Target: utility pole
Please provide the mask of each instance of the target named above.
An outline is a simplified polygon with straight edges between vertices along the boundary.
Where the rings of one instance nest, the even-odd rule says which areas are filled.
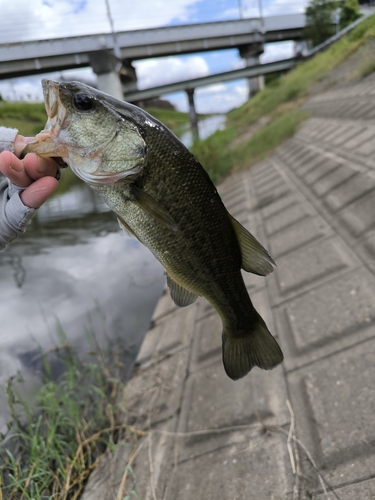
[[[244,18],[243,11],[242,1],[240,0],[238,0],[238,4],[239,12],[240,19],[243,19]]]

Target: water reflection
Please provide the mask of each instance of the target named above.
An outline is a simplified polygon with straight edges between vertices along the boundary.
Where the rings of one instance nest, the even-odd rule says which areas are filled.
[[[30,384],[37,383],[36,370],[41,368],[39,349],[47,350],[59,343],[57,332],[60,327],[77,353],[81,354],[91,349],[87,333],[95,337],[99,346],[105,349],[109,342],[122,348],[126,347],[126,360],[130,369],[149,324],[151,315],[164,284],[163,269],[150,252],[135,239],[130,239],[120,230],[115,216],[99,198],[86,185],[51,200],[42,207],[26,233],[13,244],[0,253],[0,323],[1,327],[0,346],[0,384],[19,370],[25,374]],[[7,418],[4,396],[0,395],[0,432]]]

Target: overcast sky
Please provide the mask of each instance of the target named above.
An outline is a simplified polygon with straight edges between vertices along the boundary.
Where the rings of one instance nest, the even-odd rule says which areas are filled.
[[[258,17],[261,10],[264,16],[303,12],[306,6],[307,0],[112,0],[108,0],[115,31],[142,29],[163,26],[226,20],[244,17]],[[42,39],[105,32],[112,30],[107,12],[105,0],[6,0],[0,0],[0,44],[35,39]],[[138,77],[138,85],[140,89],[243,67],[244,63],[239,57],[237,49],[171,57],[134,61]],[[246,81],[240,80],[234,82],[196,89],[196,102],[198,113],[216,112],[224,112],[243,103],[247,97]],[[40,80],[46,75],[0,82],[0,93],[6,99],[42,99]],[[267,44],[260,62],[266,62],[293,56],[293,42],[284,42],[275,44]],[[80,70],[72,70],[63,72],[65,79],[84,78],[89,82],[95,82],[95,76],[90,68]],[[187,97],[182,92],[165,96],[181,110],[187,110]],[[61,74],[55,73],[48,76],[56,78]]]

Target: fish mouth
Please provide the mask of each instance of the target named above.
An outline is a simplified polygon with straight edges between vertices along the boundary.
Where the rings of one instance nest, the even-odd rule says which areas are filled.
[[[22,158],[29,153],[35,153],[42,157],[64,157],[65,149],[58,144],[57,137],[61,129],[66,116],[67,111],[65,107],[63,106],[59,97],[59,83],[52,80],[42,79],[42,85],[46,112],[48,117],[44,130],[35,136],[34,141],[28,144],[21,153]]]
[[[48,119],[46,126],[45,131],[52,129],[55,134],[59,131],[65,118],[66,114],[66,108],[62,104],[59,98],[59,83],[52,80],[42,79],[42,85],[44,97],[45,104],[45,108],[47,113]]]

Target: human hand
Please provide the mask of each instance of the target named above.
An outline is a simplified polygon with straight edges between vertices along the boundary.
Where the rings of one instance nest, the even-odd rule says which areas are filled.
[[[27,138],[17,134],[14,144],[14,154],[8,151],[0,152],[0,171],[15,185],[24,189],[20,195],[21,200],[24,205],[31,208],[39,208],[47,199],[58,186],[58,182],[56,176],[58,169],[56,162],[49,158],[43,159],[32,153],[26,155],[22,161],[18,158],[27,144],[33,140],[33,138]]]

